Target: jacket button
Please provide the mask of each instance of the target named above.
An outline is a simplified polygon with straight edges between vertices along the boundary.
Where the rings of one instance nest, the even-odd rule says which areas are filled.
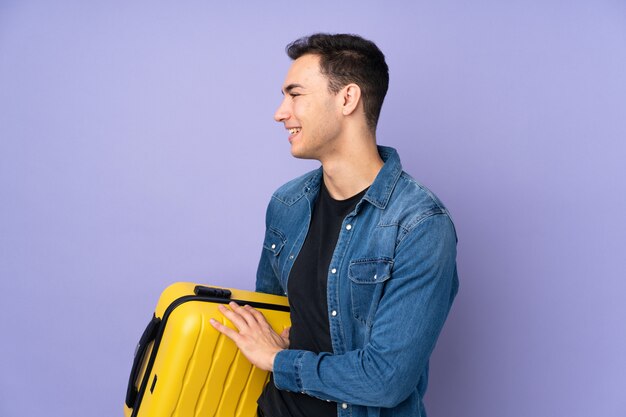
[[[351,230],[352,227],[349,223],[346,227],[346,230]]]
[[[276,247],[276,244],[272,244],[271,247],[273,249],[277,248]]]
[[[331,313],[331,314],[333,317],[337,315],[337,311],[335,310],[334,309]]]
[[[342,403],[341,407],[343,408],[341,409],[347,409],[348,407],[349,406],[345,403]]]
[[[337,272],[336,268],[333,268],[331,271],[332,274],[335,274]]]

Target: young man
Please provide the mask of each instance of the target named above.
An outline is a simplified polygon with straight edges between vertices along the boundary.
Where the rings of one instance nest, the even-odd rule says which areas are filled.
[[[250,307],[233,304],[220,310],[237,327],[237,332],[212,320],[213,326],[233,340],[252,363],[274,374],[259,400],[259,415],[268,417],[377,416],[426,416],[422,400],[426,389],[429,358],[457,291],[456,232],[446,209],[436,197],[404,172],[395,149],[376,146],[375,129],[388,84],[388,69],[382,52],[371,42],[357,36],[317,34],[294,41],[286,50],[293,62],[282,88],[284,98],[274,117],[287,128],[293,157],[320,160],[321,168],[289,182],[274,192],[267,210],[265,239],[257,276],[257,291],[289,295],[292,329],[279,335],[271,330],[261,313]]]

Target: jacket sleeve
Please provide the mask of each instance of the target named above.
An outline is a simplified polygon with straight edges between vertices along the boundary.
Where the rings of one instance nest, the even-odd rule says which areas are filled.
[[[285,293],[273,268],[271,262],[271,252],[265,247],[265,243],[267,240],[267,235],[272,211],[271,201],[266,211],[266,230],[260,258],[256,276],[256,291],[271,294],[280,295],[284,295]]]
[[[372,323],[371,337],[363,348],[337,355],[296,350],[285,350],[278,353],[274,363],[274,383],[280,389],[304,393],[322,399],[359,405],[381,407],[394,407],[408,397],[415,389],[420,377],[426,369],[428,361],[458,288],[456,268],[456,235],[452,223],[446,214],[437,214],[427,218],[413,228],[397,246],[391,278],[385,284],[384,292]]]

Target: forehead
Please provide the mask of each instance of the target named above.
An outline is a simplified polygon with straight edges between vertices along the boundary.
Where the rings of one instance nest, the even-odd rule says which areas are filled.
[[[287,73],[285,81],[283,85],[283,90],[290,86],[297,85],[306,88],[314,88],[327,85],[326,77],[320,72],[319,60],[320,60],[319,56],[311,54],[307,54],[300,57],[292,63]]]

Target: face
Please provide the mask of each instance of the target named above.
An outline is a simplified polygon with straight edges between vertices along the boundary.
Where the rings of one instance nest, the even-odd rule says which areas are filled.
[[[284,98],[274,116],[276,121],[284,124],[289,133],[288,139],[291,145],[291,154],[297,158],[316,159],[322,161],[326,155],[331,155],[341,131],[341,107],[339,103],[338,96],[329,92],[327,79],[319,70],[319,56],[309,54],[301,57],[293,62],[287,74],[282,90]]]

